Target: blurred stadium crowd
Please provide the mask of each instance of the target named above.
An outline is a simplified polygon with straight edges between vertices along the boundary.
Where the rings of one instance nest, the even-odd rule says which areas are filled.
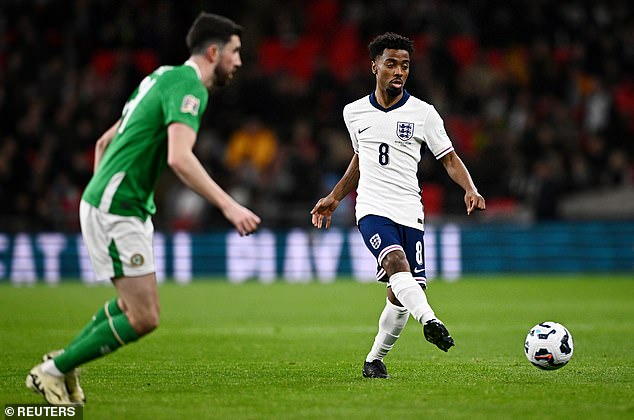
[[[266,227],[307,226],[313,202],[332,187],[346,168],[353,151],[340,113],[345,104],[369,93],[374,86],[366,44],[375,36],[389,30],[415,39],[415,55],[406,89],[436,106],[457,149],[487,200],[489,210],[478,217],[509,218],[523,214],[531,220],[561,219],[560,201],[569,195],[615,188],[631,188],[634,181],[634,20],[630,1],[588,2],[576,0],[484,1],[394,0],[390,1],[296,0],[235,0],[230,2],[130,0],[122,3],[103,0],[2,0],[0,9],[0,228],[1,232],[45,230],[77,231],[79,197],[92,172],[94,141],[117,119],[129,94],[144,76],[158,65],[182,63],[188,56],[184,40],[187,29],[200,10],[227,15],[243,25],[243,67],[233,85],[213,91],[197,144],[197,154],[217,181],[241,201],[262,216]],[[203,230],[226,227],[224,219],[167,173],[157,191],[156,229]],[[446,175],[441,165],[425,154],[421,174],[428,217],[463,217],[462,194]],[[338,211],[336,224],[353,224],[352,198]]]

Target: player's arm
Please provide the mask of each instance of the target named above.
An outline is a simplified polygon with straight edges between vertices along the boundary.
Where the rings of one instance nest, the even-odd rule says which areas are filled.
[[[465,194],[464,199],[468,216],[474,209],[483,210],[486,208],[485,199],[479,194],[475,185],[466,167],[455,151],[451,151],[440,159],[451,179],[459,185],[465,190]]]
[[[248,209],[240,205],[215,182],[209,175],[193,152],[193,148],[196,138],[196,132],[186,124],[180,123],[171,123],[168,128],[168,164],[183,183],[188,187],[202,196],[213,205],[219,208],[223,214],[236,228],[241,236],[255,231],[262,220]]]
[[[359,167],[359,162],[358,155],[355,153],[345,173],[329,194],[319,200],[311,211],[313,227],[322,228],[324,217],[326,220],[325,228],[327,229],[330,225],[332,214],[338,206],[341,200],[346,197],[349,193],[357,188],[360,174]]]
[[[95,146],[94,159],[94,163],[93,172],[96,170],[106,149],[109,145],[114,137],[116,133],[117,127],[119,126],[120,120],[119,120],[105,132],[102,135],[97,141]]]

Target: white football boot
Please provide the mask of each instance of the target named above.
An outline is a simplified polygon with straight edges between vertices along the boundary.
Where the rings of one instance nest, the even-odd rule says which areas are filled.
[[[64,405],[71,404],[70,398],[67,389],[64,376],[57,376],[49,374],[43,371],[41,363],[32,368],[27,377],[25,382],[27,387],[37,393],[41,394],[48,403],[52,405]]]
[[[84,392],[80,385],[79,378],[79,369],[74,369],[65,374],[65,381],[69,396],[72,403],[80,404],[84,404],[86,400]],[[43,361],[49,360],[63,353],[64,349],[50,351],[42,357]]]

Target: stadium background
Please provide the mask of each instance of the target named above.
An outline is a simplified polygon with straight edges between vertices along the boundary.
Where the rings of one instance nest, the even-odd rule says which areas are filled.
[[[78,236],[77,206],[81,191],[91,174],[94,140],[116,120],[128,95],[146,73],[161,64],[179,64],[188,57],[183,36],[200,9],[227,15],[244,25],[243,66],[233,86],[213,91],[196,146],[197,155],[222,186],[263,217],[263,232],[248,240],[235,254],[258,259],[258,271],[237,274],[237,278],[330,279],[333,268],[321,269],[338,251],[334,276],[355,274],[353,195],[335,213],[335,236],[325,238],[310,229],[308,211],[342,174],[352,153],[340,113],[344,104],[369,93],[373,86],[366,45],[373,36],[390,29],[414,38],[416,49],[407,90],[437,107],[457,148],[487,200],[487,211],[468,218],[463,214],[462,193],[427,154],[423,160],[421,179],[429,232],[426,238],[428,264],[446,279],[466,273],[545,271],[633,271],[634,265],[634,22],[629,1],[615,1],[603,4],[577,1],[484,2],[392,1],[251,1],[211,2],[129,1],[114,7],[107,1],[5,1],[0,6],[0,281],[31,282],[71,277],[89,280]],[[180,279],[211,275],[231,278],[232,235],[221,215],[167,173],[158,187],[156,224],[165,276]],[[362,259],[361,279],[371,278],[372,264]]]
[[[634,109],[634,25],[631,2],[543,1],[335,1],[212,1],[0,0],[0,350],[0,403],[42,403],[41,397],[24,389],[24,376],[44,351],[61,346],[113,292],[112,287],[86,287],[94,280],[77,227],[77,201],[91,171],[94,140],[116,119],[127,96],[143,75],[159,64],[179,64],[187,57],[183,34],[200,9],[229,15],[245,26],[243,68],[232,86],[213,92],[197,145],[197,154],[220,183],[263,216],[264,228],[253,236],[238,239],[221,217],[166,172],[158,190],[155,243],[161,299],[161,327],[142,342],[82,367],[82,384],[88,395],[85,419],[367,419],[384,418],[501,419],[632,419],[634,415],[634,305],[634,189],[633,185]],[[351,149],[341,118],[342,106],[372,89],[366,45],[373,35],[389,29],[414,37],[417,53],[407,89],[439,107],[455,145],[487,199],[488,211],[466,218],[460,191],[427,155],[422,167],[427,220],[426,261],[430,276],[461,282],[435,281],[429,287],[429,300],[456,338],[457,346],[446,354],[426,344],[413,320],[388,356],[390,381],[365,381],[360,374],[362,360],[372,341],[386,292],[372,280],[374,267],[353,224],[351,196],[336,213],[335,228],[324,234],[309,227],[308,212],[316,199],[329,189],[348,163]],[[549,373],[527,364],[522,344],[530,327],[545,319],[564,323],[575,337],[575,355],[568,367]]]

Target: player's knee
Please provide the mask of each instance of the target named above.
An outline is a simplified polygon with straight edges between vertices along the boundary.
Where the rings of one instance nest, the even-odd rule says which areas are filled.
[[[409,264],[405,255],[402,251],[393,251],[386,255],[382,262],[382,266],[385,270],[388,276],[390,276],[398,272],[409,272],[410,270]]]
[[[159,326],[160,318],[158,311],[153,311],[137,316],[132,316],[129,320],[132,327],[139,336],[142,336],[148,334],[153,331]]]
[[[158,328],[159,322],[159,318],[157,317],[150,317],[152,318],[147,318],[142,321],[138,326],[138,330],[137,332],[140,336],[148,334]]]

